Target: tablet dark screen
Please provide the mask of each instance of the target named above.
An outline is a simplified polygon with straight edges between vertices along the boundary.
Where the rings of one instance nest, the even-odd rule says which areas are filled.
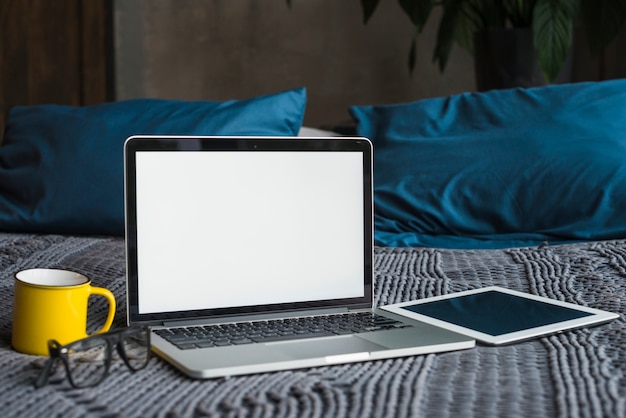
[[[581,311],[496,291],[488,291],[479,293],[419,304],[404,306],[403,309],[494,336],[511,333],[592,315],[593,314]]]

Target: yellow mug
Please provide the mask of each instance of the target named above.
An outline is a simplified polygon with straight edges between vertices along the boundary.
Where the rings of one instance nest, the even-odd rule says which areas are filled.
[[[87,322],[88,300],[91,295],[100,295],[107,299],[109,307],[108,314],[104,324],[95,334],[109,331],[115,315],[116,302],[112,293],[107,289],[91,286],[88,278],[81,274],[61,269],[31,269],[21,271],[15,274],[12,338],[13,349],[23,353],[48,356],[48,341],[53,338],[63,345],[87,337]]]

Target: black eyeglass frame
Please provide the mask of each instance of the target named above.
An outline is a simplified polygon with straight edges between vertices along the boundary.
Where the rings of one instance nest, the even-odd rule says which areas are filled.
[[[48,341],[49,356],[39,376],[35,382],[35,388],[41,388],[47,384],[53,366],[57,360],[61,360],[64,366],[66,373],[71,385],[75,388],[93,387],[101,383],[109,374],[113,356],[113,348],[115,347],[120,357],[128,368],[133,373],[146,367],[150,361],[151,357],[150,330],[148,326],[138,326],[115,330],[105,333],[94,335],[63,345],[53,339]],[[73,378],[68,357],[72,347],[78,344],[83,344],[85,341],[98,338],[103,339],[106,343],[104,365],[105,369],[100,378],[86,385],[76,384]],[[147,352],[145,362],[139,367],[134,366],[129,360],[123,344],[124,339],[143,333],[147,335],[146,348]]]

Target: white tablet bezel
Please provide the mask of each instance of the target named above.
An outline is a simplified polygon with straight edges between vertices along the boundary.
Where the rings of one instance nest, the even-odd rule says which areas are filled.
[[[460,333],[474,338],[479,341],[492,345],[500,345],[560,332],[566,330],[584,327],[608,322],[620,316],[614,313],[597,309],[517,291],[497,286],[487,287],[411,301],[382,306],[381,309]],[[531,328],[525,330],[503,334],[495,336],[421,314],[413,312],[404,308],[412,305],[421,304],[468,295],[480,293],[489,291],[496,291],[576,310],[592,314],[584,317]]]

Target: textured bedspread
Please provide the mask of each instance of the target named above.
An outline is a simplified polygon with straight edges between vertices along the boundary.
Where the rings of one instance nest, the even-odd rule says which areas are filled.
[[[76,390],[61,379],[41,389],[34,389],[32,382],[42,364],[42,358],[15,353],[10,346],[13,294],[13,274],[22,268],[57,267],[71,269],[88,275],[95,285],[110,288],[119,300],[115,326],[123,326],[125,319],[125,288],[123,243],[122,239],[0,234],[0,368],[0,416],[123,416],[214,416],[349,417],[388,416],[487,417],[491,416],[626,417],[626,321],[621,318],[609,324],[498,348],[482,346],[469,350],[388,360],[202,381],[188,379],[156,357],[145,370],[132,374],[119,362],[113,366],[111,376],[96,388]],[[397,302],[490,285],[497,285],[626,314],[626,240],[523,249],[471,251],[403,248],[377,248],[375,260],[377,304]],[[90,321],[97,322],[106,313],[93,301],[94,312]]]

